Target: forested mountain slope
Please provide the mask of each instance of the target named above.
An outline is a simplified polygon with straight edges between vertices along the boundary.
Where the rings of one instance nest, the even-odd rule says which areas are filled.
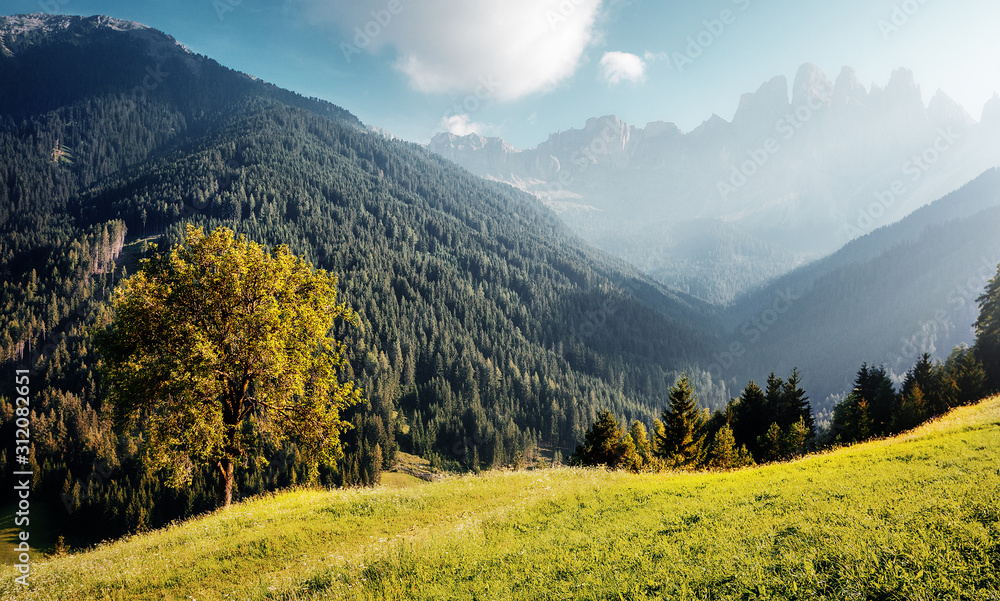
[[[327,482],[372,482],[398,446],[470,468],[528,461],[539,444],[571,448],[598,408],[608,408],[625,417],[651,420],[680,370],[691,372],[706,401],[719,405],[726,397],[699,369],[713,344],[714,309],[696,299],[667,291],[633,269],[584,245],[531,196],[475,177],[419,147],[370,133],[347,111],[257,81],[187,51],[170,37],[140,25],[110,19],[34,15],[0,18],[0,87],[17,91],[0,99],[0,271],[5,319],[0,330],[0,349],[6,368],[29,367],[36,382],[33,417],[39,496],[67,500],[67,526],[82,537],[99,537],[159,523],[211,506],[211,476],[201,473],[188,491],[169,492],[139,464],[136,441],[111,433],[88,335],[106,319],[105,300],[125,269],[133,273],[146,239],[165,248],[179,240],[182,224],[225,225],[263,244],[282,245],[341,276],[343,300],[359,311],[362,327],[345,332],[352,370],[371,402],[348,416],[354,423],[345,460],[322,471]],[[240,492],[249,493],[301,480],[303,473],[295,448],[281,448],[250,458],[238,477]],[[99,464],[110,466],[110,482],[97,491],[80,486]],[[2,411],[12,413],[12,392],[3,387]]]

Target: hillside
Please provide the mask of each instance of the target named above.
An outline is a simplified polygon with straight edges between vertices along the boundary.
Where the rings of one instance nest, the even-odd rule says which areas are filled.
[[[855,240],[833,255],[792,272],[758,291],[739,299],[727,313],[730,342],[740,342],[747,351],[724,370],[717,358],[715,371],[738,386],[771,370],[786,371],[797,365],[802,370],[804,386],[819,411],[831,408],[827,396],[849,390],[854,373],[862,363],[883,364],[898,377],[911,367],[924,351],[944,360],[957,344],[974,342],[972,324],[979,314],[976,300],[1000,263],[1000,170],[993,169],[952,193],[899,221]]]
[[[788,463],[728,473],[640,475],[560,468],[515,472],[491,472],[402,489],[328,491],[300,490],[251,500],[234,508],[86,551],[36,563],[30,593],[16,597],[22,601],[65,599],[359,599],[504,598],[645,599],[660,598],[785,599],[820,598],[990,599],[1000,593],[1000,470],[1000,396],[960,409],[899,437],[854,446]],[[13,598],[12,577],[0,583],[5,599]]]
[[[0,18],[0,86],[18,92],[0,101],[0,274],[5,321],[0,326],[0,361],[32,369],[38,388],[32,417],[38,493],[72,500],[59,528],[85,542],[161,524],[214,506],[213,474],[206,470],[183,492],[166,491],[159,476],[142,469],[134,439],[114,435],[103,411],[103,391],[89,334],[107,320],[105,300],[124,274],[134,272],[145,241],[165,249],[178,242],[185,222],[211,228],[226,226],[266,245],[288,244],[293,252],[340,276],[341,298],[359,313],[361,327],[343,332],[351,366],[342,376],[356,378],[370,402],[344,416],[356,426],[346,438],[348,457],[320,472],[328,484],[372,483],[398,447],[455,467],[507,466],[530,460],[541,444],[571,450],[599,407],[650,422],[679,371],[690,370],[706,401],[717,406],[728,399],[699,368],[714,338],[715,309],[694,298],[668,290],[627,265],[584,244],[531,196],[478,178],[420,147],[372,133],[344,109],[280,89],[193,54],[168,35],[138,24],[101,17],[28,15]],[[306,471],[295,448],[266,448],[239,471],[240,490],[248,494],[301,482]],[[103,460],[115,470],[114,484],[90,495],[78,485]],[[12,415],[11,380],[0,383],[0,409]],[[8,422],[0,432],[11,445],[14,427]]]

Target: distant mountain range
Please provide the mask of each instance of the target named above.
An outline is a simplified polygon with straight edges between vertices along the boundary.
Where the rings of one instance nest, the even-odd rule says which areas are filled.
[[[862,86],[848,67],[832,83],[816,66],[802,65],[790,89],[784,76],[774,77],[755,92],[743,95],[731,122],[715,115],[687,134],[671,123],[654,122],[638,128],[612,116],[590,119],[583,128],[555,133],[533,149],[518,150],[499,138],[438,134],[428,148],[477,174],[513,185],[537,196],[587,240],[639,266],[665,283],[715,303],[730,303],[741,294],[809,260],[825,256],[855,238],[897,220],[966,183],[990,167],[1000,166],[1000,95],[986,103],[979,123],[940,90],[926,107],[910,70],[897,69],[886,86]]]

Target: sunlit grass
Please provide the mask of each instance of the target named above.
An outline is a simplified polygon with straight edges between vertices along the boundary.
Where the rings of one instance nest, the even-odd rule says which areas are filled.
[[[690,599],[1000,599],[1000,398],[956,411],[913,432],[788,463],[730,473],[637,475],[573,469],[489,473],[400,488],[334,491],[300,490],[252,500],[186,523],[35,565],[29,592],[13,584],[10,571],[0,587],[5,598],[34,599]]]

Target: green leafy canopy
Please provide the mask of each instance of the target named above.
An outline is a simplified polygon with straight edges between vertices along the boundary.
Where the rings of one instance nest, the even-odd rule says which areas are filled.
[[[97,338],[104,358],[104,371],[117,421],[122,427],[140,427],[153,465],[170,469],[175,486],[190,480],[193,463],[218,463],[225,479],[232,466],[255,435],[271,436],[278,443],[292,439],[313,462],[337,460],[342,454],[339,435],[350,425],[340,419],[340,410],[362,401],[361,392],[351,381],[341,382],[337,374],[344,364],[342,344],[332,335],[339,320],[356,326],[358,318],[348,306],[337,303],[336,277],[300,259],[282,245],[270,251],[223,227],[206,236],[201,229],[188,225],[186,242],[143,261],[140,272],[124,281],[113,296],[113,320]],[[255,428],[244,427],[249,417]]]

